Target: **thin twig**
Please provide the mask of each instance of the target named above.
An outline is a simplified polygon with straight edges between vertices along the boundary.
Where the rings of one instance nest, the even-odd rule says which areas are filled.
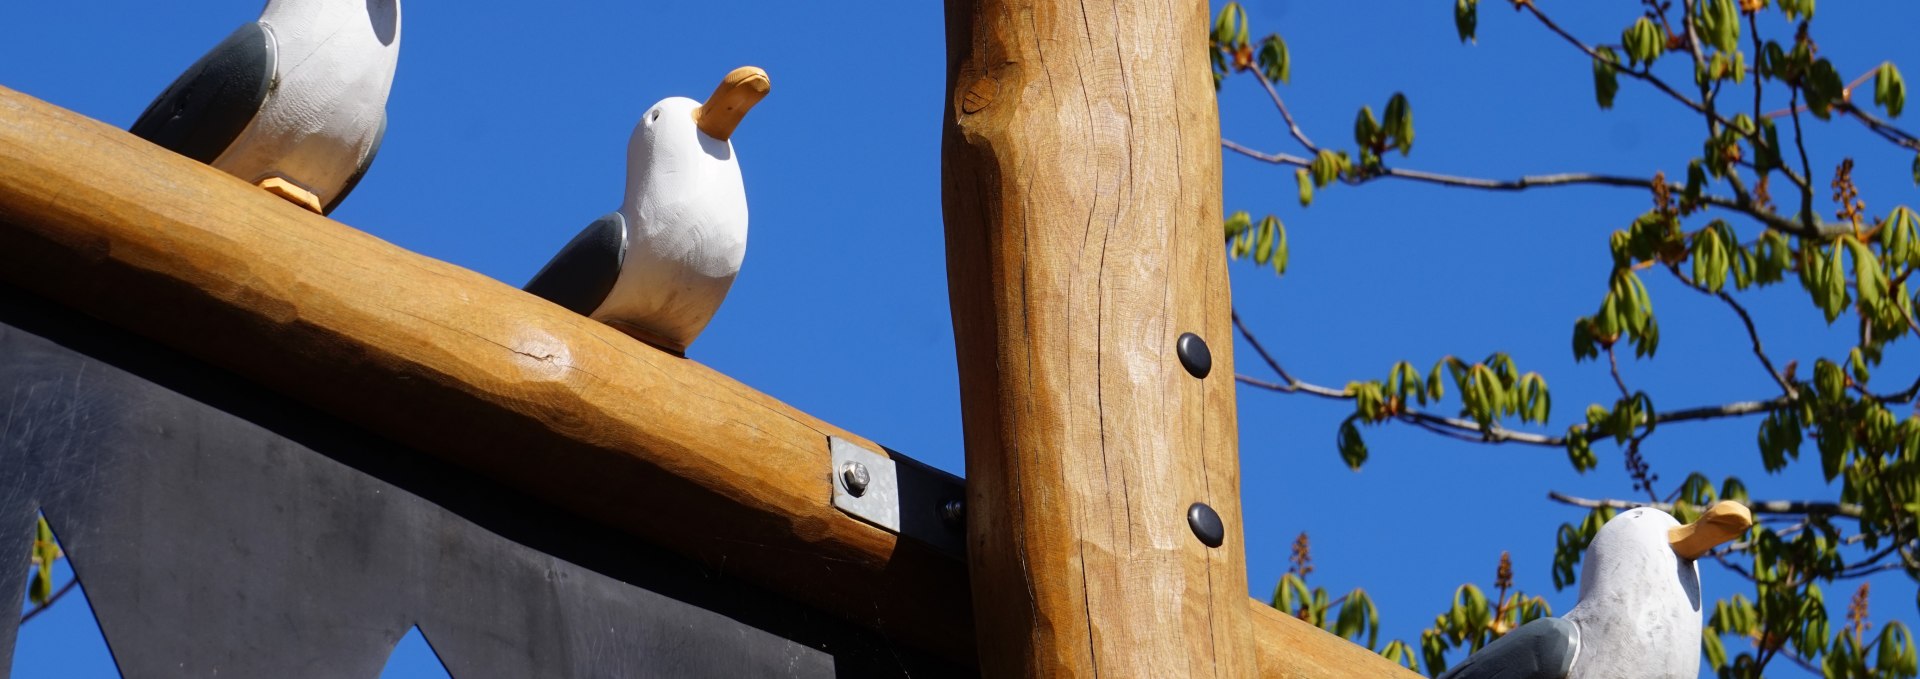
[[[1843,101],[1834,105],[1836,109],[1844,112],[1859,120],[1875,133],[1893,143],[1920,152],[1920,136],[1900,129],[1876,117],[1847,101]]]
[[[1684,38],[1693,61],[1696,73],[1705,71],[1707,62],[1696,35],[1693,19],[1694,15],[1694,0],[1683,0],[1683,20]],[[1717,87],[1710,89],[1703,83],[1701,90],[1709,138],[1719,133],[1716,121],[1720,118],[1716,110],[1715,99],[1718,93]],[[1665,16],[1663,11],[1661,17],[1664,23]],[[1667,31],[1671,33],[1670,24]]]
[[[1484,429],[1475,421],[1432,414],[1404,406],[1394,417],[1398,420],[1434,431],[1436,427],[1446,430],[1442,432],[1450,435],[1467,434],[1475,441],[1494,443],[1508,442],[1561,448],[1566,444],[1566,437],[1510,430],[1496,424]],[[1244,375],[1235,375],[1237,383],[1281,393],[1304,393],[1332,400],[1354,400],[1354,396],[1343,389],[1337,389],[1298,380],[1285,371],[1238,316],[1237,311],[1233,313],[1234,326],[1266,365],[1282,378],[1280,383]],[[1783,395],[1767,401],[1747,401],[1661,412],[1653,417],[1651,424],[1737,417],[1768,412],[1786,407],[1793,402]],[[1590,441],[1602,438],[1605,434],[1590,431],[1585,434]]]
[[[1497,180],[1449,175],[1418,170],[1381,166],[1372,174],[1346,180],[1348,184],[1358,185],[1383,177],[1387,177],[1457,187],[1496,191],[1519,191],[1536,188],[1592,185],[1651,190],[1651,179],[1589,173],[1567,173],[1525,176],[1510,180]],[[1768,228],[1803,237],[1824,239],[1848,231],[1845,227],[1827,224],[1816,218],[1805,221],[1795,221],[1760,207],[1749,198],[1731,198],[1703,193],[1700,203],[1747,215]],[[1311,167],[1313,159],[1285,153],[1269,153],[1256,150],[1229,139],[1222,139],[1223,148],[1253,159],[1273,164],[1304,168]],[[1668,188],[1676,193],[1686,190],[1683,184],[1670,182]],[[1736,191],[1744,195],[1744,191],[1736,185]]]
[[[1723,291],[1713,291],[1698,285],[1679,272],[1678,266],[1668,266],[1670,273],[1684,285],[1703,294],[1716,297],[1733,309],[1742,322],[1751,342],[1752,351],[1768,374],[1781,388],[1784,394],[1790,398],[1798,397],[1797,391],[1787,379],[1778,370],[1765,351],[1752,318],[1746,309],[1730,295]],[[1920,331],[1915,332],[1920,336]]]
[[[1757,62],[1753,69],[1754,98],[1752,119],[1757,126],[1762,120],[1761,114],[1763,93],[1764,89],[1763,84],[1764,79],[1760,77]],[[1765,54],[1757,18],[1760,12],[1748,12],[1747,16],[1749,27],[1749,33],[1756,59]]]
[[[1799,88],[1790,86],[1791,97],[1790,101],[1793,108],[1792,119],[1794,126],[1794,138],[1804,172],[1810,181],[1800,186],[1802,202],[1800,216],[1803,221],[1811,224],[1816,218],[1812,208],[1813,190],[1811,183],[1812,176],[1809,159],[1805,145],[1801,117],[1797,108],[1799,95]]]
[[[1625,384],[1620,373],[1616,352],[1614,350],[1614,345],[1608,344],[1605,349],[1608,357],[1611,376],[1623,399],[1632,398],[1631,392]]]
[[[1818,501],[1776,500],[1750,501],[1744,502],[1754,514],[1791,515],[1821,515],[1838,516],[1857,519],[1864,515],[1864,508],[1858,504]],[[1571,506],[1589,509],[1605,507],[1620,510],[1649,507],[1671,512],[1675,506],[1670,503],[1649,503],[1612,499],[1593,499],[1574,496],[1551,490],[1547,495],[1551,501]]]
[[[1650,67],[1637,69],[1615,62],[1615,71],[1647,83],[1696,112],[1708,118],[1710,126],[1715,123],[1735,130],[1757,147],[1765,146],[1765,141],[1760,137],[1757,129],[1750,133],[1742,130],[1717,114],[1709,104],[1694,101],[1679,92],[1660,78],[1652,74]],[[1597,60],[1601,58],[1596,50],[1577,38],[1554,22],[1532,2],[1522,3],[1521,7],[1532,13],[1542,24],[1591,58]],[[1809,182],[1786,168],[1781,168],[1782,174],[1799,187],[1810,191]]]
[[[1259,68],[1249,69],[1269,95],[1273,103],[1287,125],[1291,134],[1298,142],[1312,153],[1318,155],[1319,149],[1307,136],[1303,130],[1298,124],[1281,98],[1273,84]]]

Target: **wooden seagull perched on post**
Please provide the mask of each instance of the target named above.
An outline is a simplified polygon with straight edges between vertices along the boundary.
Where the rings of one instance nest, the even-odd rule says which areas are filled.
[[[682,353],[707,325],[724,298],[744,259],[748,219],[744,186],[730,138],[745,114],[771,90],[766,71],[748,66],[731,71],[704,104],[681,96],[662,100],[645,113],[629,139],[626,197],[620,209],[592,223],[569,243],[524,287],[527,291],[674,353]]]
[[[1702,602],[1696,560],[1714,548],[1746,532],[1753,524],[1750,510],[1737,502],[1723,501],[1710,508],[1699,520],[1683,526],[1665,512],[1645,507],[1630,510],[1607,521],[1589,545],[1582,570],[1578,604],[1563,618],[1544,618],[1529,623],[1496,640],[1441,677],[1443,679],[1678,679],[1698,676]]]
[[[380,147],[386,125],[386,104],[400,48],[400,0],[269,0],[258,21],[243,25],[197,61],[151,103],[129,130],[133,134],[248,181],[319,214],[330,213],[364,176]]]

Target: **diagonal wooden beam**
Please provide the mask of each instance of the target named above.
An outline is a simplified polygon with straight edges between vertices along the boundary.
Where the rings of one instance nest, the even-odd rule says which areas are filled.
[[[831,506],[829,436],[844,436],[876,451],[881,448],[690,360],[676,358],[477,273],[413,253],[317,215],[106,125],[0,87],[0,283],[45,297],[180,350],[405,444],[483,473],[582,517],[618,528],[913,646],[972,665],[975,635],[965,564],[848,516]],[[1242,596],[1262,677],[1415,677],[1365,650]]]
[[[108,126],[0,88],[0,280],[142,334],[407,445],[488,474],[591,520],[607,523],[911,644],[971,663],[972,630],[962,565],[844,514],[833,506],[828,436],[847,437],[876,452],[882,448],[691,361],[664,354],[610,328],[475,272],[403,250]]]
[[[1221,242],[1220,136],[1206,53],[1207,3],[1203,0],[947,0],[950,93],[942,155],[950,292],[961,381],[969,487],[969,560],[983,669],[990,676],[1065,676],[1246,677],[1255,674],[1240,509],[1227,277]],[[1209,514],[1225,543],[1206,544],[1189,525],[1190,510]],[[1210,345],[1211,373],[1192,371],[1175,353]]]

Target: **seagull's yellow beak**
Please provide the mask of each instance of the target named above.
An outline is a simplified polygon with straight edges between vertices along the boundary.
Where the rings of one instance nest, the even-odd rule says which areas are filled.
[[[713,138],[723,141],[727,141],[747,112],[770,92],[770,81],[765,71],[757,67],[745,66],[729,72],[707,101],[692,111],[698,128]]]
[[[1710,508],[1695,522],[1670,529],[1669,542],[1675,553],[1683,559],[1696,560],[1718,546],[1746,532],[1753,524],[1752,514],[1745,505],[1732,501],[1721,501]]]

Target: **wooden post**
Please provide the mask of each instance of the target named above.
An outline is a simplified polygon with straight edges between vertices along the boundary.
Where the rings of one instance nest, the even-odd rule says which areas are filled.
[[[942,163],[949,273],[965,424],[969,507],[969,567],[984,676],[1255,676],[1241,529],[1228,290],[1221,240],[1219,135],[1204,46],[1208,8],[1202,0],[947,0],[950,89]],[[1225,544],[1215,549],[1202,544],[1186,517],[1193,503],[1206,503],[1225,521]],[[1195,377],[1176,355],[1176,341],[1188,331],[1207,341],[1213,355],[1210,377]]]

